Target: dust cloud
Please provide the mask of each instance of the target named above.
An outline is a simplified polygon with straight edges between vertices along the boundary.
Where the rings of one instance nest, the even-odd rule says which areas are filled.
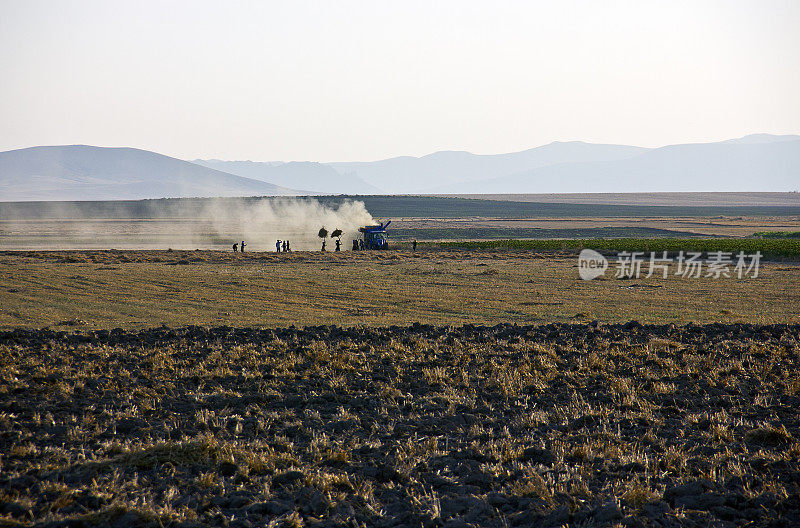
[[[322,244],[316,233],[324,226],[330,232],[336,229],[342,229],[342,249],[347,250],[359,235],[358,227],[376,223],[362,201],[346,199],[338,203],[324,203],[312,198],[219,198],[215,199],[183,199],[124,202],[55,202],[6,203],[0,208],[0,249],[12,250],[41,249],[212,249],[231,250],[232,244],[244,240],[248,251],[275,251],[275,240],[289,240],[293,251],[319,250]],[[328,250],[334,249],[334,242],[328,238]]]
[[[292,250],[314,250],[321,248],[321,239],[316,235],[322,226],[330,232],[337,228],[343,231],[342,241],[343,249],[352,246],[352,240],[359,235],[358,228],[375,222],[361,201],[346,201],[335,207],[326,206],[313,199],[276,199],[251,204],[241,204],[232,209],[227,205],[223,206],[218,202],[213,202],[205,212],[204,217],[211,219],[213,237],[220,237],[227,234],[240,233],[250,250],[274,250],[276,240],[290,240]],[[332,249],[333,242],[328,241],[328,249]],[[200,233],[200,240],[204,238],[206,234]]]

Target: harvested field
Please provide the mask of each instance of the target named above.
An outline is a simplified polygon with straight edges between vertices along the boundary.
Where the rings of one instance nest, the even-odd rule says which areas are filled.
[[[669,323],[682,324],[694,322],[800,323],[800,264],[791,260],[762,262],[758,277],[676,277],[677,265],[673,264],[667,279],[657,273],[648,278],[645,265],[640,279],[616,279],[613,266],[605,277],[583,282],[578,274],[576,251],[494,249],[473,251],[433,249],[420,251],[352,252],[239,253],[211,251],[120,251],[0,252],[0,329],[52,327],[58,329],[141,329],[164,325],[171,327],[191,325],[271,328],[322,324],[385,326],[418,322],[439,325],[518,323],[525,324],[580,321]]]
[[[199,328],[67,332],[19,330],[0,333],[0,512],[3,525],[80,526],[444,526],[784,526],[800,524],[800,417],[800,325],[623,325],[575,325],[351,328],[324,326],[302,329]]]

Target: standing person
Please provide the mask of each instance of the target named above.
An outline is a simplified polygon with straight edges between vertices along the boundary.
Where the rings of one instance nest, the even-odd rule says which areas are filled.
[[[358,245],[358,241],[357,239],[353,239],[353,245],[352,249],[353,251],[357,251],[359,249]]]
[[[281,240],[277,240],[276,243],[276,252],[279,253],[281,252]]]
[[[336,242],[335,251],[339,252],[340,250],[341,252],[341,243],[339,239],[337,239]]]
[[[287,252],[291,252],[290,241],[286,240],[285,243],[285,251]]]
[[[415,252],[417,248],[417,241],[415,240],[413,240],[412,247],[413,247],[413,251]]]
[[[245,241],[241,241],[240,252],[244,253],[246,244],[245,245]]]
[[[234,243],[232,247],[234,253],[237,252],[238,248],[238,243]]]
[[[282,250],[284,253],[287,252],[288,246],[288,242],[289,241],[286,240],[282,241]]]
[[[321,251],[325,252],[326,250],[326,242],[323,238]]]

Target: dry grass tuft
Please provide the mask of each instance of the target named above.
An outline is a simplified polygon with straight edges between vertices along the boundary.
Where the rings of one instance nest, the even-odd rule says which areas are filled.
[[[746,435],[747,440],[751,442],[768,446],[775,446],[785,444],[792,441],[792,437],[784,425],[778,427],[771,425],[766,425],[750,431]]]

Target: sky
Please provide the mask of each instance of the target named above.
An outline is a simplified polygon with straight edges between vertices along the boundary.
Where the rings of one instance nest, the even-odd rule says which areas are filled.
[[[367,161],[402,155],[420,156],[439,150],[463,150],[483,154],[518,151],[556,141],[577,140],[647,146],[723,140],[752,133],[800,134],[800,0],[540,1],[256,1],[76,1],[0,0],[0,151],[40,145],[77,144],[137,147],[185,159]]]

